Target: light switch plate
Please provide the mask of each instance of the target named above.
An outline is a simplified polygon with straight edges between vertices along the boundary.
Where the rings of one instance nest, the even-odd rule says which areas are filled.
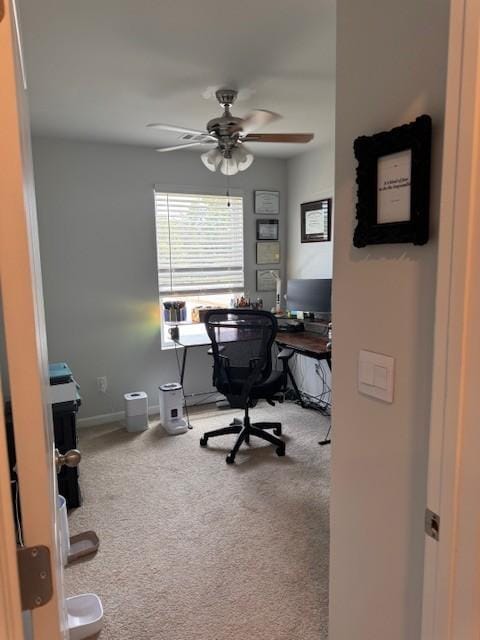
[[[359,351],[358,370],[358,389],[360,393],[371,396],[389,403],[393,403],[394,373],[394,358],[384,355],[364,350]]]

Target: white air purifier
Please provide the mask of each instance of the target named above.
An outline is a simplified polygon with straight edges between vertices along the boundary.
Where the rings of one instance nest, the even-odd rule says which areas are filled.
[[[148,422],[148,397],[146,393],[142,391],[137,392],[132,392],[124,395],[125,405],[125,413],[127,430],[130,432],[137,432],[147,430],[149,425]]]
[[[181,434],[186,432],[188,428],[186,420],[183,417],[183,411],[184,399],[182,386],[178,383],[168,383],[160,386],[159,391],[160,420],[163,427],[168,434],[173,435]]]

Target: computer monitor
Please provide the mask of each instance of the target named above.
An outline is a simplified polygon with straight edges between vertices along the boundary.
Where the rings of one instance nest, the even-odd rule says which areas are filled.
[[[331,279],[292,279],[287,281],[287,309],[291,311],[331,313]]]

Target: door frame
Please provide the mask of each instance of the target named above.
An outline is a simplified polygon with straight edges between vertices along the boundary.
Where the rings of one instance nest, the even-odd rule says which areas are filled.
[[[450,640],[477,637],[480,633],[480,608],[476,607],[480,594],[480,573],[478,498],[480,491],[480,475],[475,454],[480,448],[479,414],[475,381],[480,379],[480,341],[476,327],[480,326],[480,287],[476,286],[475,276],[480,264],[480,223],[474,216],[480,209],[480,0],[451,0],[448,70],[436,303],[432,402],[427,496],[429,508],[440,515],[440,540],[436,541],[426,537],[423,608],[422,640]],[[12,558],[13,523],[7,517],[11,509],[4,432],[0,436],[0,591],[0,629],[9,640],[22,637],[16,565]],[[0,431],[4,415],[0,413]]]
[[[0,279],[8,372],[14,427],[17,472],[21,505],[23,541],[26,547],[46,546],[49,550],[53,597],[31,611],[30,620],[35,640],[64,640],[68,635],[67,621],[63,585],[63,567],[59,551],[59,533],[56,520],[56,479],[53,442],[53,419],[48,397],[49,386],[46,337],[33,174],[33,168],[26,82],[15,0],[4,0],[5,13],[0,20],[0,167]],[[10,572],[0,584],[0,603],[10,603],[10,625],[16,629],[23,622],[18,610],[19,594],[18,574],[15,570],[16,548],[9,566]],[[9,469],[5,456],[0,456],[0,509],[5,513],[10,481],[5,477]],[[11,524],[0,522],[0,552],[0,556],[12,551],[6,540],[11,540]],[[5,435],[4,425],[0,423],[0,428]]]
[[[460,640],[480,637],[480,514],[478,506],[480,491],[480,474],[475,452],[480,450],[480,414],[476,381],[480,380],[480,290],[477,276],[480,266],[480,145],[480,0],[451,0],[448,68],[447,81],[436,305],[427,499],[427,507],[440,516],[439,541],[426,537],[425,545],[422,640]]]
[[[4,403],[1,384],[2,374],[0,369],[0,637],[9,640],[24,640],[18,572],[16,557],[16,542],[14,522],[12,515],[12,503],[6,434],[4,414]]]

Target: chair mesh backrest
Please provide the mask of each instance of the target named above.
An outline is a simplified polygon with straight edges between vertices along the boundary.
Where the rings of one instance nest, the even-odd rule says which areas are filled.
[[[259,384],[268,378],[272,370],[271,348],[277,331],[277,322],[275,317],[268,311],[243,309],[224,309],[207,311],[205,322],[208,335],[212,343],[212,348],[216,366],[228,366],[230,374],[235,380],[247,379],[256,365],[260,365],[254,384]]]

